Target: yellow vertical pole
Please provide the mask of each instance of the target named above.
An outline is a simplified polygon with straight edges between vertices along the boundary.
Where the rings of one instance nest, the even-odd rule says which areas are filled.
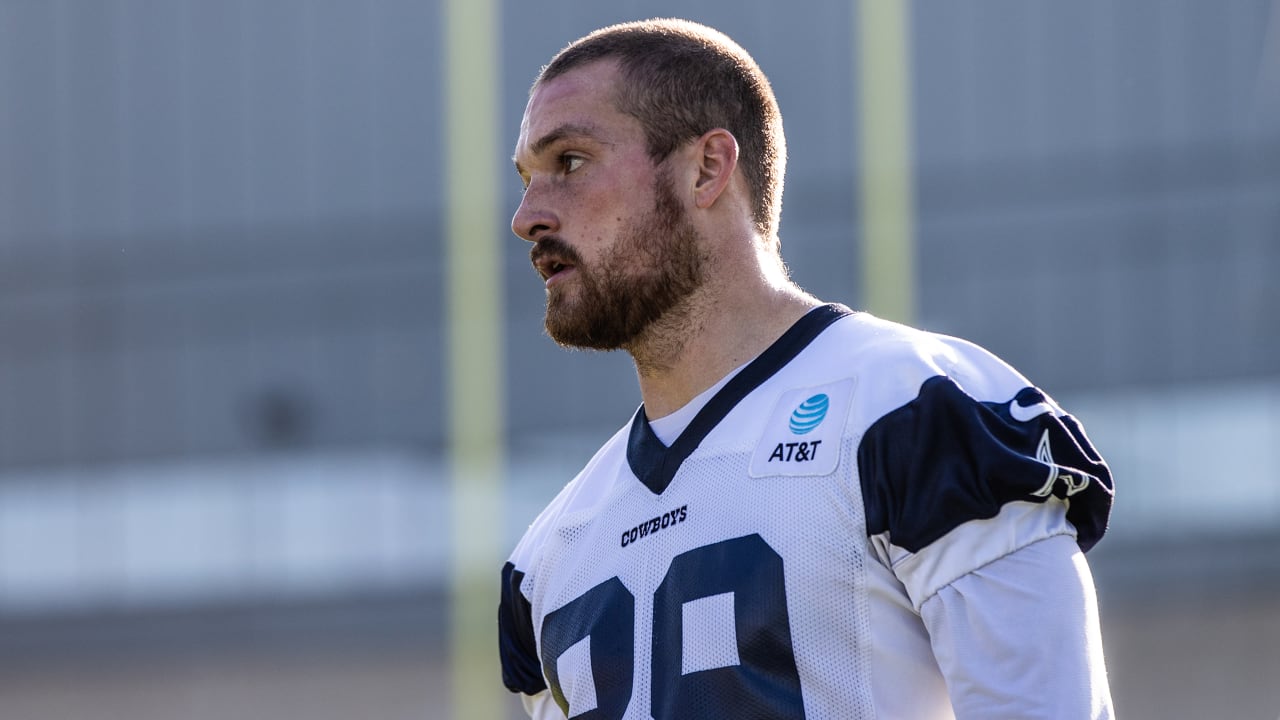
[[[863,304],[868,311],[889,319],[907,323],[915,322],[916,302],[911,97],[909,0],[857,0],[856,24],[860,135],[860,215],[862,235],[861,270]]]
[[[445,0],[443,31],[445,51],[445,181],[447,188],[447,262],[445,266],[447,341],[446,391],[453,506],[451,605],[452,708],[455,719],[496,720],[502,716],[500,673],[497,657],[496,617],[503,528],[493,520],[502,516],[501,489],[504,464],[503,417],[502,268],[499,257],[499,242],[505,235],[499,224],[499,205],[497,116],[499,109],[498,28],[496,0]]]

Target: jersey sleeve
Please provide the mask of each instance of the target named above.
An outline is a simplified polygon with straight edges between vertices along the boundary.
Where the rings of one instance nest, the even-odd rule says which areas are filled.
[[[857,463],[871,552],[901,584],[907,600],[923,622],[958,718],[1112,717],[1094,590],[1083,554],[1106,532],[1114,491],[1110,471],[1076,419],[1007,364],[977,346],[956,339],[936,336],[882,352],[880,401],[857,446]]]
[[[1113,494],[1110,472],[1074,418],[1061,411],[1045,394],[1009,371],[994,382],[969,382],[974,394],[948,374],[933,375],[921,383],[916,397],[870,424],[857,449],[868,536],[875,552],[903,582],[917,611],[936,592],[962,576],[1034,542],[1055,535],[1072,535],[1082,550],[1088,550],[1105,532]],[[995,375],[1005,367],[993,364]]]
[[[536,696],[547,689],[537,651],[530,604],[521,589],[525,573],[516,569],[513,563],[507,562],[502,569],[501,578],[499,617],[499,650],[504,684],[509,690],[530,697]]]
[[[921,611],[937,661],[945,677],[952,704],[958,720],[1043,717],[1110,719],[1113,712],[1103,653],[1095,590],[1087,563],[1069,536],[1055,536],[1022,548],[951,583],[926,601]]]

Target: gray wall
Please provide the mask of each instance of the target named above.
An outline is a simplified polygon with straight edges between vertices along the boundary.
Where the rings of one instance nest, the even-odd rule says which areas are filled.
[[[439,319],[441,158],[436,6],[419,2],[8,2],[0,3],[0,330],[0,467],[249,452],[283,446],[430,443],[440,435]]]
[[[1280,372],[1280,284],[1273,280],[1280,267],[1280,78],[1275,58],[1263,67],[1269,2],[1133,2],[1037,3],[922,4],[916,14],[917,139],[919,143],[922,301],[924,320],[999,348],[1007,358],[1053,387],[1155,385],[1229,377],[1268,376]],[[1277,53],[1273,28],[1269,56]]]

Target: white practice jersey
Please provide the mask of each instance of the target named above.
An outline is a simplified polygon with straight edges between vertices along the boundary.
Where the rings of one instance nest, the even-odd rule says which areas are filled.
[[[500,644],[504,681],[536,718],[650,719],[1053,717],[1108,717],[1110,712],[1091,581],[1080,555],[1104,533],[1113,495],[1110,473],[1074,419],[1009,366],[975,345],[829,305],[814,309],[713,395],[669,447],[658,439],[641,409],[535,520],[503,569]]]

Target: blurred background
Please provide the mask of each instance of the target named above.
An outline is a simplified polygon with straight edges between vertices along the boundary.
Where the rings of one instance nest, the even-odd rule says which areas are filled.
[[[594,28],[626,19],[675,14],[718,26],[748,48],[771,78],[785,117],[790,157],[781,236],[794,278],[812,293],[974,340],[1004,357],[1081,418],[1117,476],[1113,530],[1092,554],[1117,713],[1123,718],[1280,718],[1280,96],[1280,0],[1008,0],[974,3],[725,0],[520,2],[444,0],[0,0],[0,719],[9,720],[268,718],[508,718],[519,710],[501,687],[491,635],[499,565],[528,522],[637,406],[637,387],[626,355],[561,352],[541,333],[542,291],[523,246],[506,228],[521,186],[508,161],[530,81],[559,47]],[[900,211],[876,234],[862,198],[886,176]],[[890,307],[866,288],[887,276],[905,299]],[[876,266],[885,242],[906,266]]]

